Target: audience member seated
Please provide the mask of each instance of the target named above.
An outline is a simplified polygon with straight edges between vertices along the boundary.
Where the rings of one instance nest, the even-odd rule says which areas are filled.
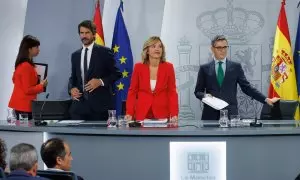
[[[4,140],[0,138],[0,168],[2,168],[5,172],[6,168],[6,164],[7,166],[6,161],[6,155],[7,149],[6,144]]]
[[[0,180],[2,179],[6,179],[6,176],[3,169],[0,167]]]
[[[294,179],[296,180],[300,180],[300,174]]]
[[[61,139],[57,138],[53,138],[46,141],[46,142],[42,144],[40,153],[42,158],[42,159],[48,168],[48,170],[55,171],[70,171],[71,169],[71,161],[73,160],[70,149],[69,145],[64,141]],[[78,180],[83,180],[83,178],[79,176],[78,175]]]
[[[38,155],[36,149],[32,145],[24,143],[19,144],[12,147],[12,148],[10,152],[9,165],[11,173],[7,176],[6,180],[47,180],[46,178],[38,177],[36,175],[38,167]]]

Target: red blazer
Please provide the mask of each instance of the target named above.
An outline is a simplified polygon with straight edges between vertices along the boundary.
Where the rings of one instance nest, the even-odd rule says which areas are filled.
[[[37,97],[37,94],[43,92],[44,88],[42,84],[37,84],[38,82],[38,78],[37,73],[35,69],[32,65],[27,62],[24,62],[17,66],[17,67],[13,75],[13,76],[12,80],[14,84],[13,92],[10,99],[9,103],[9,107],[19,111],[30,112],[32,112],[31,103],[33,99],[34,101]]]
[[[178,116],[178,95],[176,89],[176,83],[174,69],[172,64],[167,62],[159,63],[157,78],[156,86],[153,92],[151,91],[150,84],[150,74],[149,65],[140,63],[135,64],[134,70],[132,75],[130,87],[128,93],[126,104],[126,114],[128,114],[135,117],[136,120],[144,120],[150,108],[152,107],[153,114],[155,118],[167,118],[175,116]]]

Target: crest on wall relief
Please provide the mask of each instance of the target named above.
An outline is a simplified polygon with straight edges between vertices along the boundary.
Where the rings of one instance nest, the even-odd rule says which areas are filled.
[[[227,0],[227,7],[222,7],[211,11],[207,11],[202,13],[197,17],[196,22],[197,27],[204,35],[210,39],[212,39],[214,36],[222,34],[226,36],[231,43],[232,44],[245,44],[263,28],[265,21],[263,17],[259,12],[236,7],[233,6],[233,0]]]
[[[262,62],[261,56],[262,58],[262,45],[249,44],[247,45],[232,45],[230,49],[232,56],[231,55],[232,60],[240,63],[247,79],[252,85],[253,86],[260,91],[261,91],[261,84],[262,74],[261,72],[262,66],[261,62]],[[242,92],[240,88],[238,90],[237,96],[239,107],[239,112],[241,116],[241,117],[248,118],[253,118],[257,115],[257,111],[261,108],[260,104],[256,103],[256,101]]]
[[[256,117],[259,118],[259,112],[261,111],[262,105],[261,103],[244,94],[241,89],[242,88],[238,87],[238,91],[237,94],[238,94],[237,98],[239,106],[239,108],[238,110],[241,117],[241,118],[248,119],[246,118],[252,119]],[[260,84],[260,81],[252,81],[251,84],[257,89],[261,89],[259,88]]]
[[[245,74],[251,77],[255,76],[254,75],[254,70],[256,65],[257,57],[258,50],[256,49],[250,48],[252,47],[247,47],[247,48],[240,50],[236,50],[238,51],[234,52],[234,58],[236,58],[241,64]]]

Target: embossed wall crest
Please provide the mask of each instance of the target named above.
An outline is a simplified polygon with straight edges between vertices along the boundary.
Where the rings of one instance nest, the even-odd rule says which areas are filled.
[[[227,7],[222,7],[211,11],[207,11],[199,15],[196,20],[196,24],[198,28],[204,35],[210,39],[212,39],[214,36],[222,34],[226,36],[231,43],[232,44],[245,44],[263,28],[265,22],[263,16],[258,12],[241,8],[233,7],[233,0],[227,0]]]

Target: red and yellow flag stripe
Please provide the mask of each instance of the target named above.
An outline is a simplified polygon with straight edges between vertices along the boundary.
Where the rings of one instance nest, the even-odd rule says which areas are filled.
[[[100,11],[100,4],[99,0],[97,0],[95,8],[94,18],[93,20],[96,26],[96,38],[95,42],[96,44],[104,46],[105,45],[104,38],[103,28],[102,23],[102,19]]]
[[[278,97],[284,100],[298,100],[298,96],[295,71],[293,56],[289,32],[289,29],[286,16],[285,7],[285,0],[283,0],[282,3],[278,20],[277,24],[272,57],[271,73],[270,78],[269,98]],[[295,119],[299,119],[298,109],[295,116]]]

